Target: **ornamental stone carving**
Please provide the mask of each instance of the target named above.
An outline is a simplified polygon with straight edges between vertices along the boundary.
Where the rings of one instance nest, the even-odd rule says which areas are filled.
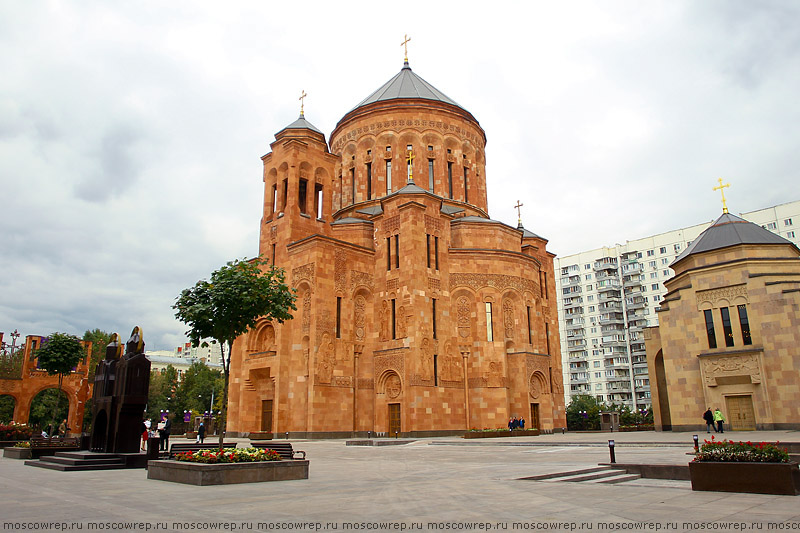
[[[736,299],[743,299],[745,303],[749,302],[746,284],[738,285],[713,289],[701,291],[697,291],[696,295],[698,308],[706,303],[710,303],[712,307],[720,307],[720,301],[725,300],[729,304],[733,304]]]
[[[400,228],[400,216],[396,215],[387,219],[384,223],[384,233],[391,234],[397,232]]]
[[[397,338],[405,338],[407,335],[407,319],[404,305],[403,307],[401,305],[397,311],[396,322],[396,334]]]
[[[505,299],[503,303],[503,316],[505,332],[505,339],[514,339],[514,325],[515,327],[514,308],[513,303],[509,299]]]
[[[355,297],[354,306],[354,319],[355,337],[357,342],[363,342],[365,337],[366,315],[366,300],[361,294]]]
[[[315,275],[315,263],[312,262],[301,266],[296,268],[292,270],[292,282],[294,287],[298,286],[302,280],[306,280],[310,282],[313,287]]]
[[[421,345],[421,360],[422,364],[421,375],[424,380],[432,380],[434,375],[433,355],[432,348],[429,338],[423,338]]]
[[[334,347],[333,343],[330,340],[328,333],[322,335],[322,340],[317,351],[317,381],[322,384],[330,384],[332,379],[335,362]]]
[[[529,384],[529,393],[532,399],[538,399],[541,395],[546,393],[547,389],[547,381],[543,374],[537,371],[530,375]]]
[[[374,363],[374,376],[381,376],[386,370],[391,370],[400,374],[405,374],[404,361],[405,361],[404,354],[407,350],[407,348],[399,348],[401,349],[388,350],[379,354],[375,354],[373,359]]]
[[[430,234],[436,234],[440,232],[442,228],[442,224],[441,220],[433,217],[429,215],[425,215],[424,219],[426,231]]]
[[[757,353],[752,353],[748,354],[727,356],[708,356],[701,358],[701,364],[704,381],[706,385],[714,387],[718,385],[717,379],[729,377],[749,377],[751,383],[761,383],[762,379],[760,367],[760,359]]]
[[[310,291],[306,291],[303,297],[302,304],[302,329],[304,334],[308,334],[310,330],[311,314],[311,295]]]
[[[450,290],[460,287],[465,286],[477,291],[487,287],[494,288],[500,291],[511,289],[515,290],[521,293],[528,291],[535,293],[539,292],[537,283],[529,279],[516,276],[498,274],[476,273],[451,273],[450,278]]]
[[[503,366],[501,362],[489,362],[489,370],[487,378],[487,387],[505,387],[505,379],[503,375]]]
[[[334,278],[335,292],[342,293],[346,291],[347,270],[347,258],[346,253],[340,250],[335,250],[334,267]]]
[[[466,338],[470,336],[471,332],[471,307],[470,300],[465,296],[461,296],[457,301],[457,324],[459,336],[462,338]]]
[[[358,128],[354,128],[347,132],[343,132],[333,143],[331,149],[333,153],[340,154],[345,143],[352,141],[368,131],[379,134],[386,130],[390,130],[394,131],[398,125],[404,126],[404,129],[412,129],[420,133],[434,129],[447,134],[451,135],[455,134],[461,141],[469,141],[472,145],[482,146],[484,141],[481,137],[458,126],[441,121],[436,121],[419,118],[411,120],[401,120],[381,121],[365,126]],[[387,160],[392,158],[392,152],[385,152],[384,156]]]
[[[388,301],[384,300],[383,299],[379,315],[380,327],[380,341],[387,341],[389,338],[390,325],[389,323],[391,318],[390,315],[389,305]]]
[[[399,397],[402,392],[402,384],[399,376],[393,373],[386,379],[385,386],[386,393],[387,397],[391,399],[395,399]]]
[[[351,271],[351,280],[350,287],[352,291],[355,287],[363,286],[367,287],[370,291],[374,291],[374,284],[372,275],[368,273],[356,271]]]

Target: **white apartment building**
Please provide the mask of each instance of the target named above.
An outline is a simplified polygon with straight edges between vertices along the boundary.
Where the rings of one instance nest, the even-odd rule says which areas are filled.
[[[573,395],[590,394],[602,402],[624,404],[636,410],[650,407],[650,390],[642,328],[659,324],[656,311],[666,291],[662,282],[674,274],[669,265],[712,221],[704,223],[614,245],[556,258],[555,264],[565,401],[568,405]],[[780,235],[800,247],[800,200],[738,215]]]
[[[191,347],[191,343],[185,343],[184,346],[176,347],[172,351],[166,350],[152,350],[144,352],[146,356],[151,362],[151,371],[163,371],[167,366],[171,365],[177,370],[178,376],[178,381],[182,380],[184,374],[194,362],[202,362],[213,369],[222,370],[221,351],[218,344],[210,342],[208,347]]]

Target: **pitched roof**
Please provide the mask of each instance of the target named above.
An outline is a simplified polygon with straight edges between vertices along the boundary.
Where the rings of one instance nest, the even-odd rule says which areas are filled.
[[[292,123],[279,131],[283,131],[287,129],[308,129],[318,133],[322,134],[322,132],[305,119],[304,114],[301,114],[297,120]]]
[[[697,237],[675,260],[672,265],[677,263],[691,255],[743,244],[777,245],[794,244],[782,237],[757,225],[729,213],[724,213],[708,228]]]
[[[460,107],[460,105],[430,84],[412,71],[407,60],[400,72],[358,104],[355,109],[374,102],[398,99],[414,98],[444,102],[450,104]]]

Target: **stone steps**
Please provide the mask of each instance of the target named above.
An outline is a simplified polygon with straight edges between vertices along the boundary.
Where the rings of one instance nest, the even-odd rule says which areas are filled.
[[[527,477],[520,479],[547,482],[580,482],[603,483],[619,483],[639,479],[641,476],[637,474],[629,474],[624,470],[616,469],[609,466],[596,467],[578,470]]]
[[[25,461],[25,465],[60,471],[76,471],[99,470],[121,469],[126,468],[126,462],[124,458],[116,454],[87,452],[83,451],[77,452],[58,452],[52,456],[45,456],[37,460],[31,460]]]

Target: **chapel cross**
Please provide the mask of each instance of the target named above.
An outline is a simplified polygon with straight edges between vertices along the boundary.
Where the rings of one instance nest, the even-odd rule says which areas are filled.
[[[520,203],[520,202],[518,199],[517,205],[513,206],[518,210],[518,223],[521,224],[521,212],[520,208],[525,204]]]
[[[304,90],[301,90],[301,95],[299,99],[301,102],[301,107],[300,114],[303,115],[304,115],[304,98],[308,96],[307,95]]]
[[[722,178],[718,178],[719,186],[713,188],[712,190],[720,190],[722,197],[723,209],[723,213],[727,215],[728,211],[724,194],[724,188],[730,187],[730,184],[723,184]]]
[[[407,44],[411,39],[405,33],[404,37],[404,41],[400,44],[405,47],[404,48],[405,52],[405,57],[403,61],[408,62],[407,48]]]

